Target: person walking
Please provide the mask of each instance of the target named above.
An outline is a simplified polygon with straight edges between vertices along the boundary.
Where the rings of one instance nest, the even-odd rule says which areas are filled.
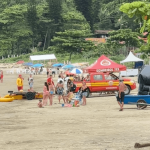
[[[120,107],[120,110],[118,111],[123,111],[124,102],[124,98],[125,94],[124,92],[127,88],[125,84],[124,85],[123,80],[121,77],[119,80],[119,89],[118,93],[116,97],[117,97],[117,101]]]
[[[47,82],[44,83],[43,92],[43,106],[47,105],[47,100],[49,97],[49,87],[47,83]]]
[[[82,105],[85,106],[86,105],[86,101],[87,91],[87,86],[85,81],[82,82],[82,87],[81,88],[83,101]]]
[[[18,90],[18,91],[23,90],[23,81],[24,79],[21,74],[20,74],[17,79],[16,82]]]
[[[31,73],[28,79],[29,87],[30,87],[30,91],[33,91],[33,78]]]

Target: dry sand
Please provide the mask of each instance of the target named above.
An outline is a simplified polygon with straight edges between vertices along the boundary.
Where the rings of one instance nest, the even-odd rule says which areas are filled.
[[[52,107],[48,106],[44,108],[38,108],[37,106],[38,100],[31,100],[33,101],[24,100],[14,101],[10,103],[0,103],[0,150],[133,150],[135,142],[144,143],[150,142],[150,133],[149,126],[150,122],[149,118],[150,112],[150,108],[142,110],[137,110],[135,105],[131,106],[125,105],[125,108],[123,112],[119,112],[119,107],[116,101],[115,96],[99,97],[98,98],[98,94],[94,94],[94,96],[87,99],[87,106],[82,106],[78,108],[62,108],[58,101],[56,95],[53,102],[55,103]],[[4,83],[0,83],[0,95],[2,96],[6,95],[8,90],[17,91],[16,82],[17,74],[11,75],[4,74]],[[46,75],[38,75],[33,77],[35,82],[34,89],[37,91],[42,92],[43,84],[46,79]],[[28,86],[27,79],[28,75],[24,75],[25,79],[24,86],[24,91],[28,90]],[[131,92],[133,94],[137,94],[137,89]],[[143,148],[143,150],[148,150],[149,148]]]

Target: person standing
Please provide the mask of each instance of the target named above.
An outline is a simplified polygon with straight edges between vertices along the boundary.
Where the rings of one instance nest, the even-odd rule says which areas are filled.
[[[50,75],[47,80],[47,84],[50,85],[52,83],[55,87],[54,82],[52,78],[52,75]]]
[[[68,78],[69,80],[69,75],[66,75],[65,79],[64,77],[64,89],[66,94],[67,94],[68,88],[67,89]]]
[[[2,84],[3,82],[3,71],[1,69],[0,78]]]
[[[72,89],[73,85],[73,83],[70,78],[70,76],[67,83],[67,92],[68,92]]]
[[[49,69],[47,67],[47,78],[49,75]]]
[[[82,92],[83,104],[81,105],[85,106],[86,104],[87,88],[86,83],[84,80],[82,83],[82,87],[81,88]]]
[[[47,105],[47,100],[49,97],[49,87],[47,83],[47,82],[44,83],[43,92],[43,106]]]
[[[30,87],[30,91],[33,91],[33,78],[31,73],[28,79],[29,87]]]
[[[61,76],[59,74],[57,82],[58,84],[61,80],[63,83],[63,80]]]
[[[117,97],[116,95],[118,103],[120,107],[120,110],[118,111],[123,111],[124,102],[124,98],[125,94],[124,92],[127,88],[125,84],[123,83],[123,79],[119,79],[119,89]]]
[[[52,74],[54,78],[55,76],[56,72],[55,68],[52,68]]]
[[[54,93],[54,86],[55,85],[51,84],[49,86],[49,96],[50,102],[50,106],[52,106]]]
[[[58,84],[57,82],[57,91],[59,103],[60,103],[61,97],[64,101],[65,104],[64,91],[63,93],[64,87],[63,82],[61,80]]]
[[[18,91],[23,90],[23,83],[24,77],[23,79],[22,75],[19,75],[16,82],[18,90]]]

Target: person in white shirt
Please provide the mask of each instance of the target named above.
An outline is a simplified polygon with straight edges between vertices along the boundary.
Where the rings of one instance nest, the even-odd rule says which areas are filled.
[[[58,77],[57,83],[61,82],[60,81],[64,82],[60,75]]]
[[[68,90],[67,85],[69,77],[69,75],[65,75],[67,76],[64,78],[64,88],[66,94]]]

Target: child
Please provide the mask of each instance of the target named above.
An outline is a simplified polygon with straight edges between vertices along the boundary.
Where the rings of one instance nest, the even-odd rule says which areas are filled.
[[[67,94],[66,99],[67,104],[69,102],[71,102],[71,101],[74,96],[73,91],[69,90],[71,91]]]
[[[39,100],[38,106],[39,108],[43,108],[42,101],[43,100]]]

